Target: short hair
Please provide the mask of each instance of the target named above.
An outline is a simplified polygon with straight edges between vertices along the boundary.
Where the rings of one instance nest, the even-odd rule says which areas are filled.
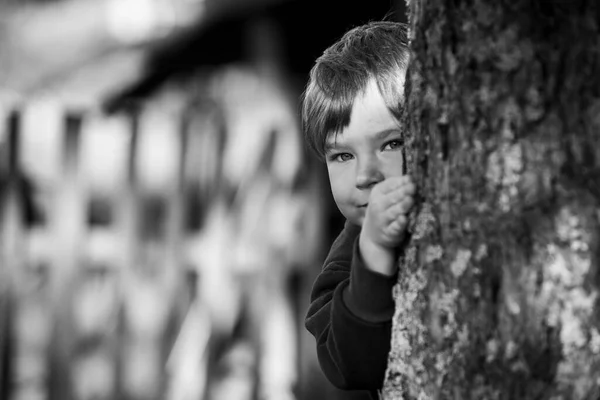
[[[357,26],[346,32],[339,40],[324,51],[310,71],[309,80],[302,96],[302,123],[305,139],[308,146],[322,161],[325,157],[326,140],[331,133],[338,133],[348,126],[354,101],[357,96],[365,91],[370,80],[374,78],[388,108],[395,118],[399,120],[404,102],[404,81],[409,59],[408,36],[407,24],[391,21],[372,21],[363,25]]]

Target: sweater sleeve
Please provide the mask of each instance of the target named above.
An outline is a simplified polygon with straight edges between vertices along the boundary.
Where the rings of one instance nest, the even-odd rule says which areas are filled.
[[[361,229],[347,222],[344,229],[335,241],[312,288],[310,304],[305,321],[306,328],[316,339],[318,360],[324,373],[333,385],[341,389],[352,390],[376,390],[382,387],[390,348],[391,332],[391,321],[394,311],[392,289],[396,281],[396,276],[386,276],[368,270],[363,263],[358,250],[358,236]]]

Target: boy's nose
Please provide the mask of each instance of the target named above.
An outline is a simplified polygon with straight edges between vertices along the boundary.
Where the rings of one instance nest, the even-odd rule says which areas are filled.
[[[367,189],[382,181],[384,177],[377,164],[376,160],[368,160],[367,162],[359,163],[357,172],[356,177],[356,187],[359,189]]]

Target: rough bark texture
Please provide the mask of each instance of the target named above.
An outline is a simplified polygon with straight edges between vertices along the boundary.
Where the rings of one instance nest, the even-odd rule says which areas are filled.
[[[418,209],[409,248],[401,261],[401,271],[394,295],[397,303],[388,371],[382,395],[385,399],[598,399],[600,395],[600,308],[599,304],[600,216],[600,6],[596,0],[413,0],[408,3],[413,56],[407,87],[408,105],[405,117],[409,147],[414,151],[409,161],[424,199]]]

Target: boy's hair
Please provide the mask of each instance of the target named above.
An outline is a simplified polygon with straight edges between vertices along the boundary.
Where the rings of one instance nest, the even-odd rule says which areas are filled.
[[[355,27],[347,32],[335,43],[324,51],[310,71],[309,81],[303,94],[302,105],[302,122],[305,138],[308,145],[321,159],[325,159],[325,146],[328,136],[332,133],[339,133],[349,125],[352,107],[355,99],[359,94],[364,92],[370,79],[374,79],[389,110],[399,120],[404,101],[404,81],[409,58],[408,37],[408,29],[406,24],[392,21],[374,21]]]

